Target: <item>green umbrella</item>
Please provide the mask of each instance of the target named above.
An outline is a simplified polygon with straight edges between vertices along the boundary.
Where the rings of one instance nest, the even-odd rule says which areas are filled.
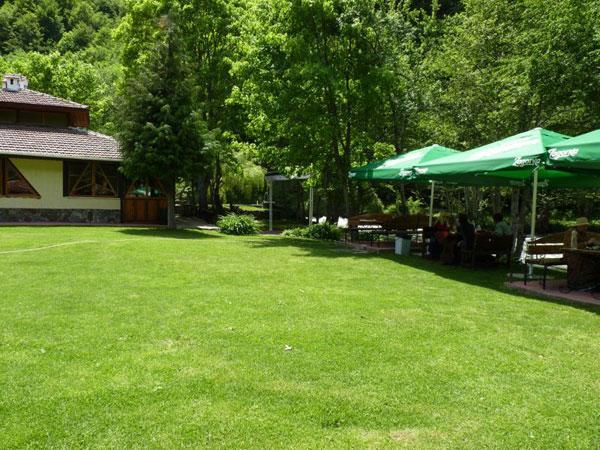
[[[570,137],[540,128],[536,128],[459,154],[450,156],[415,167],[415,171],[419,177],[467,185],[485,185],[506,186],[533,185],[531,236],[535,235],[535,223],[538,187],[561,188],[581,188],[600,187],[600,178],[585,174],[577,174],[548,167],[549,149],[555,147],[561,142],[565,141]]]
[[[573,169],[592,170],[596,171],[600,170],[600,130],[596,130],[591,132],[583,134],[573,138],[562,141],[553,145],[548,151],[549,161],[549,166],[562,169]]]
[[[415,165],[421,164],[454,154],[458,153],[458,151],[437,145],[427,147],[401,154],[389,159],[376,161],[361,167],[353,169],[349,172],[349,177],[355,180],[394,181],[413,181],[414,177],[414,173],[413,169]]]
[[[397,181],[404,182],[421,181],[429,184],[430,180],[426,178],[421,179],[415,176],[414,166],[458,153],[458,151],[435,144],[430,146],[405,153],[386,160],[379,160],[358,168],[354,169],[349,172],[349,177],[356,180],[387,181]],[[432,226],[433,208],[433,202],[435,190],[435,183],[431,181],[430,210],[429,208],[429,225]]]
[[[599,186],[600,178],[588,173],[584,175],[574,173],[549,166],[549,150],[569,140],[567,136],[540,128],[536,128],[477,148],[423,164],[415,167],[416,177],[465,185],[486,186],[516,186],[529,185],[533,182],[534,174],[537,174],[540,187],[555,188],[594,188]]]
[[[476,178],[471,177],[492,176],[497,173],[506,172],[498,182],[502,182],[503,177],[518,181],[531,178],[533,170],[543,165],[547,154],[546,148],[569,138],[567,136],[540,128],[536,128],[477,148],[416,166],[416,171],[420,176],[447,181],[467,181],[476,183]],[[492,177],[491,184],[496,183]]]

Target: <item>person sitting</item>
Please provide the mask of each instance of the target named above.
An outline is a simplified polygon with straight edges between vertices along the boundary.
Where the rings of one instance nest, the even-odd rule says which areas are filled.
[[[475,236],[475,227],[468,219],[468,215],[461,213],[458,217],[458,223],[456,240],[453,243],[453,250],[452,261],[443,261],[447,264],[461,264],[462,252],[465,250],[471,250],[474,248]]]
[[[444,240],[448,237],[450,230],[448,217],[444,214],[440,214],[439,218],[433,226],[432,233],[429,245],[429,253],[433,259],[439,259],[441,254],[443,250],[443,244]]]
[[[467,215],[461,212],[458,217],[459,226],[458,227],[459,241],[458,245],[464,250],[472,250],[474,245],[475,237],[475,229],[474,225],[470,222]]]
[[[493,234],[496,236],[509,236],[513,234],[510,225],[505,221],[501,213],[497,213],[493,215],[493,219],[495,224],[494,226],[494,230]]]
[[[584,216],[576,219],[575,225],[564,233],[565,234],[563,243],[566,248],[580,249],[584,249],[588,246],[596,245],[598,241],[588,236],[589,221]]]
[[[599,285],[600,281],[600,262],[595,258],[579,252],[567,252],[565,256],[567,263],[567,285],[569,289],[578,290],[583,290],[593,288]],[[569,249],[583,249],[598,245],[598,241],[588,235],[589,222],[586,217],[581,217],[576,220],[575,226],[567,231],[564,238],[564,246]]]

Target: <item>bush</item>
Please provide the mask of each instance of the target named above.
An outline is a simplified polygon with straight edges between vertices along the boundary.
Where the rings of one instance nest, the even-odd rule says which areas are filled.
[[[228,214],[228,215],[220,217],[216,224],[223,233],[233,235],[252,235],[258,233],[258,225],[252,215]]]
[[[339,240],[341,235],[341,230],[335,225],[327,222],[320,224],[314,224],[307,227],[302,227],[285,230],[281,235],[288,237],[305,238],[323,240]]]

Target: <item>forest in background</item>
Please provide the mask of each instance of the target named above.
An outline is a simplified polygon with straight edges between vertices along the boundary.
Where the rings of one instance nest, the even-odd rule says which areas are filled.
[[[347,174],[351,167],[435,143],[463,151],[538,126],[573,136],[600,127],[600,0],[134,0],[0,0],[0,72],[19,72],[29,77],[30,88],[90,105],[92,129],[117,136],[122,115],[119,106],[129,87],[139,82],[136,68],[146,65],[165,36],[165,19],[176,25],[181,73],[172,88],[189,91],[201,131],[204,161],[196,179],[182,180],[180,189],[194,195],[202,210],[222,211],[224,202],[247,203],[262,199],[264,170],[313,174],[317,190],[317,213],[331,217],[400,207],[418,209],[427,196],[419,187],[349,182]],[[507,210],[520,199],[519,215],[526,215],[529,189],[448,189],[439,200],[441,208],[456,210],[465,201],[470,214],[483,218],[493,211]],[[542,193],[539,208],[547,217],[566,218],[582,214],[599,218],[599,192],[558,191]],[[295,214],[303,215],[302,189],[293,188],[296,198]]]

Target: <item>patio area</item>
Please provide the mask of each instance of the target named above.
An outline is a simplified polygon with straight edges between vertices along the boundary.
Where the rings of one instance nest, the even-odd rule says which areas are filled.
[[[566,280],[562,279],[548,280],[547,281],[546,289],[543,289],[539,281],[534,280],[525,285],[522,280],[514,281],[505,283],[507,287],[524,293],[532,294],[555,300],[567,301],[592,305],[600,306],[600,292],[593,294],[591,292],[577,291],[566,291]]]

